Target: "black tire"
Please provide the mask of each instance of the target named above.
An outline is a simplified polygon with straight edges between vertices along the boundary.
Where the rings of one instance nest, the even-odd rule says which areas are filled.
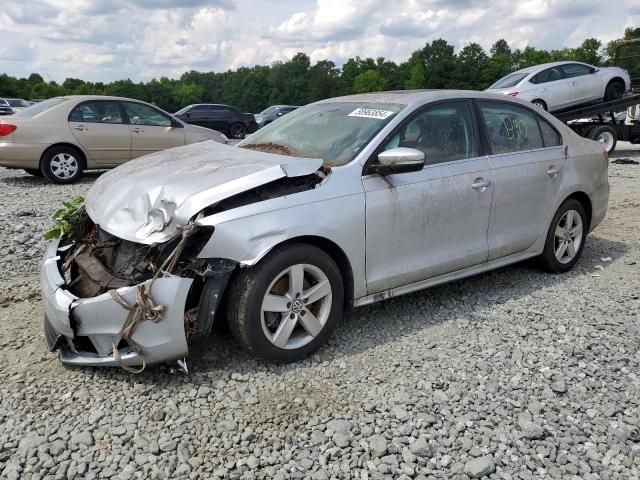
[[[613,152],[615,150],[617,143],[617,131],[613,127],[606,125],[601,125],[593,128],[588,131],[588,138],[597,142],[601,144],[604,149],[609,153]]]
[[[547,234],[546,241],[543,253],[539,258],[541,266],[544,270],[553,273],[563,273],[571,269],[579,259],[583,250],[588,230],[588,225],[587,216],[583,205],[577,199],[569,198],[559,208],[554,216]],[[582,231],[580,244],[573,258],[566,263],[560,262],[556,256],[556,247],[558,246],[556,242],[556,230],[564,216],[570,209],[578,213],[582,224]]]
[[[610,81],[605,90],[604,101],[610,101],[619,99],[623,97],[625,91],[625,87],[624,83],[618,80]]]
[[[233,123],[229,128],[229,132],[228,132],[230,137],[236,139],[243,139],[246,135],[247,131],[245,126],[243,124],[239,123]]]
[[[83,156],[75,149],[63,146],[57,146],[46,151],[41,160],[40,169],[45,178],[52,183],[61,184],[67,184],[75,182],[82,176],[85,165]],[[62,162],[62,165],[58,168],[55,167]]]
[[[41,171],[37,169],[22,169],[28,174],[37,177],[43,177],[43,175]]]
[[[307,356],[316,350],[326,342],[342,317],[344,297],[343,280],[338,267],[331,257],[321,249],[307,244],[295,243],[276,248],[255,266],[251,268],[240,269],[230,283],[226,303],[227,320],[232,334],[249,352],[266,360],[280,363],[296,361]],[[272,343],[263,329],[262,310],[262,303],[268,288],[284,270],[299,264],[312,265],[320,270],[327,278],[331,287],[331,302],[328,317],[318,334],[307,343],[298,348],[280,348]],[[285,317],[283,313],[279,322],[284,321]],[[296,328],[302,328],[300,322]]]
[[[535,106],[545,111],[549,110],[548,109],[547,105],[543,100],[539,99],[536,99],[531,102],[534,106]]]

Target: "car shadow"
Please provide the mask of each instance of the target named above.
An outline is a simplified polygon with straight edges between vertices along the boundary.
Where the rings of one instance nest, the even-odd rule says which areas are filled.
[[[527,261],[486,273],[361,307],[348,312],[329,342],[310,358],[289,364],[274,364],[257,359],[244,350],[229,333],[219,328],[208,339],[197,342],[190,347],[190,357],[187,361],[191,375],[177,374],[169,376],[169,372],[176,373],[176,364],[150,367],[142,374],[135,376],[116,369],[98,368],[81,369],[88,375],[107,376],[118,381],[167,386],[185,384],[209,383],[221,378],[228,378],[233,373],[246,374],[267,373],[279,375],[301,368],[311,368],[325,361],[340,361],[413,333],[463,319],[466,322],[482,322],[485,313],[496,304],[524,297],[542,289],[560,288],[564,282],[579,276],[590,275],[598,276],[630,249],[626,244],[592,235],[587,242],[581,259],[571,271],[563,274],[549,274],[538,269],[534,261]],[[608,256],[611,260],[601,261]]]
[[[4,169],[3,175],[0,179],[0,183],[7,184],[14,186],[21,186],[29,188],[40,185],[62,186],[84,184],[92,184],[101,175],[108,170],[95,170],[85,171],[82,177],[72,184],[53,184],[51,183],[43,177],[35,176],[25,173],[21,170]]]

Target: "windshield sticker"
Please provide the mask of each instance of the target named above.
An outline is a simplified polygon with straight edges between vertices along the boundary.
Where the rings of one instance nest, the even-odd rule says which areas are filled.
[[[355,110],[348,115],[350,117],[357,117],[379,119],[385,119],[390,116],[394,114],[394,112],[385,110],[378,109],[366,108],[361,107]]]

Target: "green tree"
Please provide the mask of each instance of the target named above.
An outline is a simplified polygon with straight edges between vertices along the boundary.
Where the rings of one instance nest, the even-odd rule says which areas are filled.
[[[354,79],[353,92],[358,93],[381,91],[386,89],[386,81],[377,70],[368,70],[361,73]]]

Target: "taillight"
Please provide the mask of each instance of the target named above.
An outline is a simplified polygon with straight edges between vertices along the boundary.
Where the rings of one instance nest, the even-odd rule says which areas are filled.
[[[0,123],[0,137],[6,136],[14,132],[17,128],[15,125]]]
[[[518,95],[519,92],[509,92],[511,93],[507,93],[507,95],[512,96],[514,97]]]

